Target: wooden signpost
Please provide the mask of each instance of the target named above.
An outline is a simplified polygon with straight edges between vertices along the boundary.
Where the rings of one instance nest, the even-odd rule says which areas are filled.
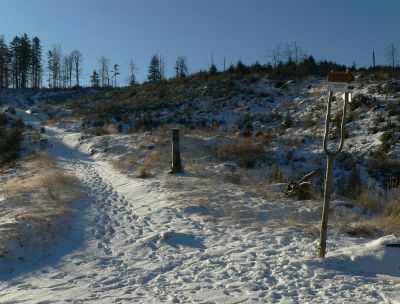
[[[324,151],[327,155],[327,164],[324,193],[324,201],[322,215],[319,246],[319,257],[324,258],[326,254],[326,244],[327,236],[328,218],[330,199],[332,187],[332,177],[334,157],[342,150],[345,138],[346,115],[347,105],[351,100],[351,94],[350,83],[355,79],[348,71],[344,72],[336,72],[332,71],[328,76],[328,85],[329,91],[326,117],[325,132],[323,142],[323,147]],[[340,130],[340,142],[338,147],[334,149],[328,147],[328,138],[330,130],[331,116],[331,105],[333,98],[333,84],[335,84],[338,91],[344,92],[344,99],[342,111],[342,116]]]
[[[327,79],[328,83],[328,90],[334,92],[351,92],[354,88],[354,87],[351,83],[354,79],[353,75],[347,71],[343,72],[331,71],[328,75]]]
[[[327,82],[351,83],[354,79],[353,75],[347,71],[345,72],[331,71],[328,75],[327,80],[329,81]]]

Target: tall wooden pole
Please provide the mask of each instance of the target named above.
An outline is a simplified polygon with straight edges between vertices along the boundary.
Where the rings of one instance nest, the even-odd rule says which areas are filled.
[[[345,138],[346,110],[348,101],[351,93],[345,92],[344,97],[340,135],[341,135],[339,147],[335,151],[328,148],[328,140],[330,127],[331,117],[331,105],[333,98],[333,92],[330,90],[328,99],[326,119],[325,130],[323,145],[324,150],[327,155],[327,166],[325,183],[324,196],[324,203],[323,207],[321,225],[319,247],[319,258],[324,258],[326,254],[326,243],[327,237],[328,219],[330,200],[332,185],[332,178],[334,158],[338,153],[342,150]]]
[[[182,168],[180,155],[179,136],[179,129],[172,129],[171,137],[172,147],[172,165],[170,173],[173,174],[180,173],[182,172]]]

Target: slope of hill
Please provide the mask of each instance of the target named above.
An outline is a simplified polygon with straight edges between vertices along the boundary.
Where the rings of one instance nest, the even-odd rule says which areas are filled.
[[[244,76],[220,74],[212,77],[197,75],[180,83],[168,82],[114,90],[83,90],[64,99],[62,91],[49,103],[46,91],[35,96],[8,93],[4,111],[10,106],[16,107],[16,114],[7,114],[11,120],[21,119],[35,131],[46,125],[47,152],[52,155],[59,166],[79,178],[87,195],[81,204],[72,206],[74,210],[69,222],[70,232],[39,248],[30,247],[12,252],[0,259],[1,277],[1,299],[7,302],[59,301],[105,303],[113,302],[174,303],[339,302],[391,302],[399,299],[398,248],[387,248],[385,244],[398,242],[400,210],[397,187],[398,173],[399,84],[395,81],[357,80],[347,126],[345,149],[335,162],[335,187],[330,215],[327,260],[316,260],[318,229],[322,202],[321,195],[325,164],[322,141],[327,92],[320,78],[312,78],[278,83],[263,75],[249,74]],[[284,196],[281,191],[291,181],[315,169],[319,171],[305,200]],[[179,175],[166,174],[170,167],[170,127],[181,128],[181,144],[184,173]],[[332,142],[337,142],[341,95],[335,94]],[[26,139],[23,143],[23,151],[33,147]],[[6,174],[20,174],[23,168],[16,168],[16,172]]]

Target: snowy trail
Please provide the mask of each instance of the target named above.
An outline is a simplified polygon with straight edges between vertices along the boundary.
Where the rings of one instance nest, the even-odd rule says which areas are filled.
[[[72,171],[82,180],[87,190],[87,197],[80,207],[70,235],[48,251],[45,258],[35,262],[14,266],[16,270],[0,277],[0,303],[82,303],[292,303],[350,303],[381,302],[399,296],[391,294],[400,284],[392,277],[400,274],[397,270],[382,273],[393,276],[385,279],[378,270],[363,271],[364,264],[352,265],[350,260],[334,256],[325,264],[315,258],[316,240],[297,230],[261,228],[257,230],[238,225],[228,225],[221,221],[203,221],[195,214],[186,214],[168,198],[168,192],[162,189],[157,181],[139,181],[118,173],[107,163],[96,159],[78,149],[79,133],[54,128],[47,131],[52,146],[51,150],[57,160],[67,169]],[[341,236],[333,236],[330,240],[330,253],[343,245],[356,246],[355,241]],[[367,260],[362,263],[378,263],[380,260]],[[394,256],[389,255],[388,259],[393,262]]]

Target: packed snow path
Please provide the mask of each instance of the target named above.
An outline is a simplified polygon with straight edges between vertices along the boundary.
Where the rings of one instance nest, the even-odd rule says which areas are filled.
[[[257,230],[220,221],[202,221],[199,215],[187,213],[168,198],[168,192],[162,189],[157,181],[145,181],[129,178],[114,171],[108,163],[97,160],[77,149],[79,133],[52,128],[48,134],[52,146],[51,150],[61,165],[75,173],[85,185],[87,197],[77,205],[78,210],[68,235],[59,239],[58,244],[46,250],[43,256],[28,255],[23,261],[7,261],[0,265],[0,303],[82,303],[287,303],[362,303],[387,302],[398,297],[399,258],[397,249],[382,251],[383,239],[364,247],[366,241],[337,236],[331,236],[329,245],[330,258],[323,262],[315,258],[317,241],[300,230],[286,228],[278,229],[263,227]],[[347,251],[341,252],[338,247],[347,247]]]

